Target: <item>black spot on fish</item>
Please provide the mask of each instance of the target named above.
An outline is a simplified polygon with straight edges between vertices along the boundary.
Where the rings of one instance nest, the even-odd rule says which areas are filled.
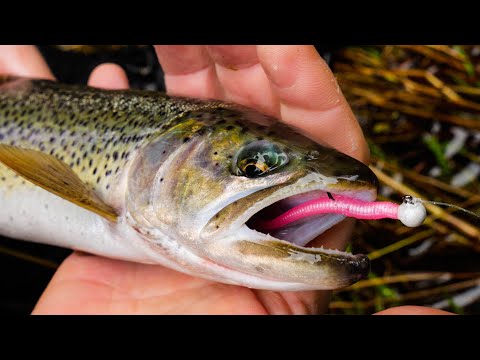
[[[100,181],[101,177],[100,175],[97,179],[97,185]]]
[[[110,184],[107,184],[106,187],[107,191],[110,187]]]
[[[117,151],[116,150],[113,154],[113,158],[115,161],[118,160],[118,155],[119,155]]]
[[[95,167],[92,173],[94,175],[96,175],[97,171],[97,168]]]
[[[226,127],[226,131],[227,129],[229,131],[234,129],[234,126],[230,125]]]
[[[160,182],[163,182],[164,179],[162,178],[161,177]]]
[[[111,170],[107,170],[105,173],[106,176],[109,176],[110,175],[112,171]]]
[[[89,162],[89,167],[92,167],[93,163],[93,159],[90,159]]]
[[[54,155],[55,151],[55,149],[51,149],[50,154],[50,155]]]
[[[189,137],[185,137],[183,140],[184,143],[188,142],[190,139]]]
[[[214,152],[214,155],[218,155],[218,152]]]

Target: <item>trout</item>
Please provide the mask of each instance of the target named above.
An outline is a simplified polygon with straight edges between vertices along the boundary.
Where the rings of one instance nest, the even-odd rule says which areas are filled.
[[[183,98],[145,90],[103,90],[81,85],[67,85],[51,81],[2,76],[0,80],[0,234],[12,238],[54,245],[108,257],[149,264],[158,264],[192,275],[220,282],[262,289],[294,291],[312,289],[336,289],[350,285],[369,274],[369,262],[367,256],[308,245],[318,236],[346,217],[340,214],[324,214],[308,217],[278,228],[263,230],[257,225],[260,221],[273,218],[311,199],[327,196],[334,201],[335,196],[370,202],[376,199],[378,180],[366,165],[336,150],[317,143],[274,118],[242,106],[220,101]]]

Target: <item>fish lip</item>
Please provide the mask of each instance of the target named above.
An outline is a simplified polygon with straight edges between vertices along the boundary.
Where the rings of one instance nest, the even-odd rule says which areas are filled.
[[[367,255],[345,253],[338,250],[306,248],[300,247],[290,243],[273,239],[266,241],[242,241],[235,243],[236,249],[242,256],[248,258],[252,261],[251,256],[257,256],[261,260],[264,253],[269,252],[271,261],[276,258],[280,263],[275,275],[281,274],[286,277],[291,281],[303,284],[307,286],[314,286],[315,289],[332,290],[345,287],[367,277],[370,271],[370,260]]]

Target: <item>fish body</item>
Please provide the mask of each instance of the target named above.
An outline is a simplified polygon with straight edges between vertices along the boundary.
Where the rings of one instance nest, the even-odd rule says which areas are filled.
[[[159,264],[193,275],[217,281],[256,288],[280,290],[332,289],[349,285],[367,275],[369,266],[367,257],[333,250],[307,247],[308,243],[320,234],[343,219],[340,215],[327,215],[298,222],[292,226],[264,233],[255,228],[255,217],[271,216],[314,197],[340,194],[368,201],[375,200],[377,180],[367,166],[335,150],[318,144],[273,118],[236,104],[168,96],[161,93],[137,90],[102,90],[80,85],[67,85],[45,80],[4,77],[0,79],[0,233],[9,237],[70,248],[108,257],[150,264]]]

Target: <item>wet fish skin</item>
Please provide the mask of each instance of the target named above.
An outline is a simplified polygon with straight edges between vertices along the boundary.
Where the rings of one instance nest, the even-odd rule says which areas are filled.
[[[272,118],[234,104],[172,97],[160,93],[136,90],[107,91],[76,85],[66,85],[48,81],[3,77],[0,81],[0,143],[43,152],[62,161],[107,204],[116,210],[119,222],[113,224],[50,194],[26,181],[0,164],[0,199],[7,199],[28,189],[32,201],[21,209],[44,229],[57,226],[51,219],[41,220],[34,210],[35,196],[57,206],[52,211],[62,212],[61,205],[83,220],[75,223],[75,236],[64,225],[52,238],[19,229],[21,221],[0,222],[0,232],[26,240],[46,242],[108,256],[149,263],[158,263],[192,274],[220,281],[253,287],[286,290],[336,288],[346,286],[365,276],[368,266],[364,257],[312,249],[306,252],[291,245],[276,241],[242,227],[245,215],[263,201],[297,191],[301,192],[320,186],[331,191],[366,192],[372,200],[376,193],[377,179],[365,165],[341,153],[315,143]],[[265,140],[277,144],[289,153],[289,163],[267,176],[252,178],[234,175],[237,154],[246,144]],[[80,232],[89,222],[94,223],[90,242]],[[70,233],[71,240],[63,240]],[[113,248],[122,244],[118,251]]]

